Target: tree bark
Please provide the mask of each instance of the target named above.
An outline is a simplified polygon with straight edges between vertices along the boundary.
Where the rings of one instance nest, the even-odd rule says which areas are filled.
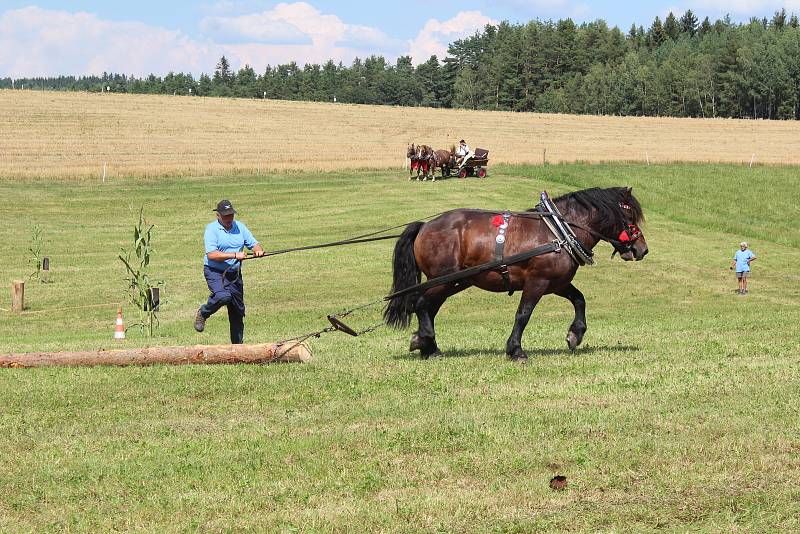
[[[0,368],[18,368],[64,366],[93,366],[102,365],[121,366],[167,364],[175,365],[188,364],[235,364],[239,363],[262,364],[277,362],[308,362],[311,358],[311,350],[306,343],[288,342],[283,344],[229,345],[135,348],[122,350],[70,352],[49,352],[8,354],[0,355]]]

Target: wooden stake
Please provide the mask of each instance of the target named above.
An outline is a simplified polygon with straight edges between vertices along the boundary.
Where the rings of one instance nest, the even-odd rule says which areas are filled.
[[[14,280],[12,286],[12,311],[18,313],[24,311],[24,286],[25,282],[22,280]]]
[[[0,368],[19,368],[61,366],[120,366],[166,364],[178,365],[185,364],[235,364],[239,363],[262,364],[277,362],[308,362],[311,358],[311,350],[306,343],[288,342],[284,344],[232,345],[161,347],[101,351],[67,352],[49,352],[10,354],[0,355]]]
[[[547,164],[546,163],[546,148],[547,147],[543,148],[543,165]]]

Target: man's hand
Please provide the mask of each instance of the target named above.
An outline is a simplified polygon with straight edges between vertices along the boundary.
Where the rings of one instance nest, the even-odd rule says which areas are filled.
[[[240,252],[236,252],[235,255],[235,259],[237,260],[241,260],[245,259],[246,255],[246,253],[242,251]]]
[[[253,252],[255,257],[263,257],[264,255],[264,251],[259,249],[260,250],[254,250]]]

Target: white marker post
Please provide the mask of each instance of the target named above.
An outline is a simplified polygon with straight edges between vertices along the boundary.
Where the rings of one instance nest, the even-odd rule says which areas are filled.
[[[107,162],[104,162],[102,178],[102,182],[105,183],[106,179],[106,176]]]

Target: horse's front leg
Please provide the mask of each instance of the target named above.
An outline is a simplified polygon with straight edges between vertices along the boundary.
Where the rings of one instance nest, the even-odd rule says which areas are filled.
[[[573,304],[575,312],[575,317],[568,330],[566,340],[570,350],[575,350],[581,343],[584,335],[587,329],[585,313],[585,299],[583,294],[573,285],[569,284],[566,288],[556,294],[568,300]]]
[[[543,295],[545,286],[542,282],[538,284],[527,284],[524,288],[515,317],[515,322],[510,336],[507,341],[506,348],[506,355],[513,361],[526,362],[528,357],[521,347],[521,341],[522,335],[529,321],[531,315],[535,307]]]

